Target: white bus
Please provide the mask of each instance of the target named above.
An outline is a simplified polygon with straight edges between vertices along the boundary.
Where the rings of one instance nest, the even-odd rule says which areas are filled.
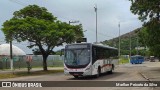
[[[78,78],[80,76],[87,76],[94,75],[98,78],[101,73],[108,72],[112,73],[112,69],[113,71],[116,63],[118,64],[118,50],[115,48],[107,46],[94,44],[88,43],[76,43],[78,44],[73,44],[67,45],[65,46],[64,55],[64,74],[68,75],[68,74],[72,75],[76,78]]]

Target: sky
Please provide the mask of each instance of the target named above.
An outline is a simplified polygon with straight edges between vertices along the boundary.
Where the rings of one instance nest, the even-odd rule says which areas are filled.
[[[48,9],[48,11],[52,13],[57,19],[62,21],[64,22],[75,21],[79,21],[79,23],[73,23],[76,24],[81,24],[83,25],[84,35],[87,39],[87,42],[92,43],[96,41],[96,14],[94,8],[96,4],[97,6],[97,24],[98,30],[97,28],[98,36],[98,42],[111,39],[116,37],[119,36],[119,29],[118,25],[120,22],[120,33],[121,35],[127,33],[136,29],[142,26],[142,21],[141,23],[139,19],[138,21],[138,16],[131,13],[130,9],[131,3],[129,0],[0,0],[0,12],[1,10],[0,17],[0,29],[4,26],[2,26],[5,21],[10,19],[13,17],[13,13],[23,8],[28,5],[32,5],[35,4],[41,6],[39,7],[44,7]],[[26,46],[29,45],[29,42],[24,42],[20,43],[14,42],[12,43],[17,46],[26,52],[27,54],[32,53],[32,50],[27,48]],[[5,43],[5,38],[3,32],[0,30],[0,43],[1,44]],[[63,47],[57,47],[53,50],[57,50],[61,48]]]

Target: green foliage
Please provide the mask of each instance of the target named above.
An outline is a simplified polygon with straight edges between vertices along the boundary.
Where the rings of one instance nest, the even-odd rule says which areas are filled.
[[[145,46],[147,46],[147,45],[148,39],[147,41],[149,34],[147,32],[147,28],[146,27],[142,27],[138,34],[139,40],[139,42]]]
[[[144,21],[148,19],[150,21],[154,19],[154,18],[158,18],[159,19],[160,14],[160,10],[159,6],[160,4],[160,0],[128,0],[132,2],[132,4],[130,8],[131,12],[135,14],[138,14],[139,15],[139,19],[142,21]]]
[[[149,34],[146,40],[147,40],[147,44],[150,49],[152,55],[159,57],[160,57],[160,51],[159,53],[160,49],[160,41],[159,37],[160,33],[160,23],[156,23],[156,21],[152,21],[148,22],[149,23],[145,26],[147,27],[146,32]]]
[[[143,22],[144,22],[144,25],[140,33],[139,34],[140,39],[141,43],[142,43],[146,46],[148,46],[150,51],[149,50],[150,54],[151,54],[155,56],[160,57],[160,41],[159,37],[160,33],[160,0],[129,0],[133,3],[132,4],[130,9],[132,13],[139,15],[139,19]]]
[[[123,58],[121,58],[119,63],[122,64],[124,64],[129,63],[129,59]]]
[[[37,48],[36,48],[32,50],[34,55],[42,55],[41,51]],[[50,51],[50,55],[55,55],[55,52],[54,51]]]
[[[83,34],[82,25],[71,25],[65,22],[62,22],[60,21],[49,12],[48,12],[46,8],[37,6],[38,5],[30,5],[18,11],[15,11],[13,15],[14,15],[13,18],[10,19],[3,23],[3,26],[2,31],[4,32],[6,39],[6,41],[15,40],[19,42],[25,41],[29,41],[31,44],[28,46],[29,48],[38,47],[40,51],[43,56],[44,64],[44,70],[48,70],[47,69],[46,61],[48,56],[52,51],[55,46],[57,46],[61,45],[65,42],[66,43],[70,43],[75,42],[77,38],[82,37],[83,37]]]
[[[137,29],[133,31],[135,33],[130,35],[130,33],[133,33],[131,32],[129,33],[121,36],[121,44],[120,42],[121,48],[121,55],[130,55],[130,38],[131,40],[131,53],[132,55],[136,55],[137,54],[137,50],[134,48],[137,47],[137,36],[138,38],[137,33],[138,33],[137,30]],[[114,47],[119,48],[118,44],[119,46],[119,37],[116,38],[102,42],[104,44]],[[142,55],[146,55],[146,50],[138,50],[138,54]],[[138,42],[138,46],[145,46],[143,44]]]
[[[57,51],[53,54],[56,55],[64,55],[64,51]]]

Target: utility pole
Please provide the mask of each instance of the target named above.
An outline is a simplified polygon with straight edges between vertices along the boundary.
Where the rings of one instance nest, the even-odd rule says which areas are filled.
[[[97,5],[95,5],[94,10],[95,8],[96,16],[96,44],[98,42],[97,39]]]
[[[120,35],[120,21],[118,25],[119,29],[119,53],[118,54],[120,60],[120,42],[121,44]]]
[[[132,48],[131,43],[131,30],[129,34],[130,44],[130,50],[129,59],[129,63],[131,59],[131,48],[132,50],[131,46]]]
[[[132,50],[131,46],[132,48],[131,43],[131,30],[129,35],[130,37],[130,59],[131,57],[131,48]]]
[[[138,54],[138,35],[137,37],[137,56]]]

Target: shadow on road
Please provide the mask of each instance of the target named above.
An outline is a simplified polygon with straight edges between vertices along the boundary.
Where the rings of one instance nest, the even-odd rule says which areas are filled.
[[[160,72],[160,67],[154,67],[150,68],[153,72],[154,71]]]
[[[125,72],[113,72],[113,74],[105,73],[101,74],[101,76],[97,78],[94,76],[85,76],[77,78],[73,78],[75,77],[67,79],[68,80],[105,80],[110,79],[115,77],[120,76],[123,74],[125,74]]]

